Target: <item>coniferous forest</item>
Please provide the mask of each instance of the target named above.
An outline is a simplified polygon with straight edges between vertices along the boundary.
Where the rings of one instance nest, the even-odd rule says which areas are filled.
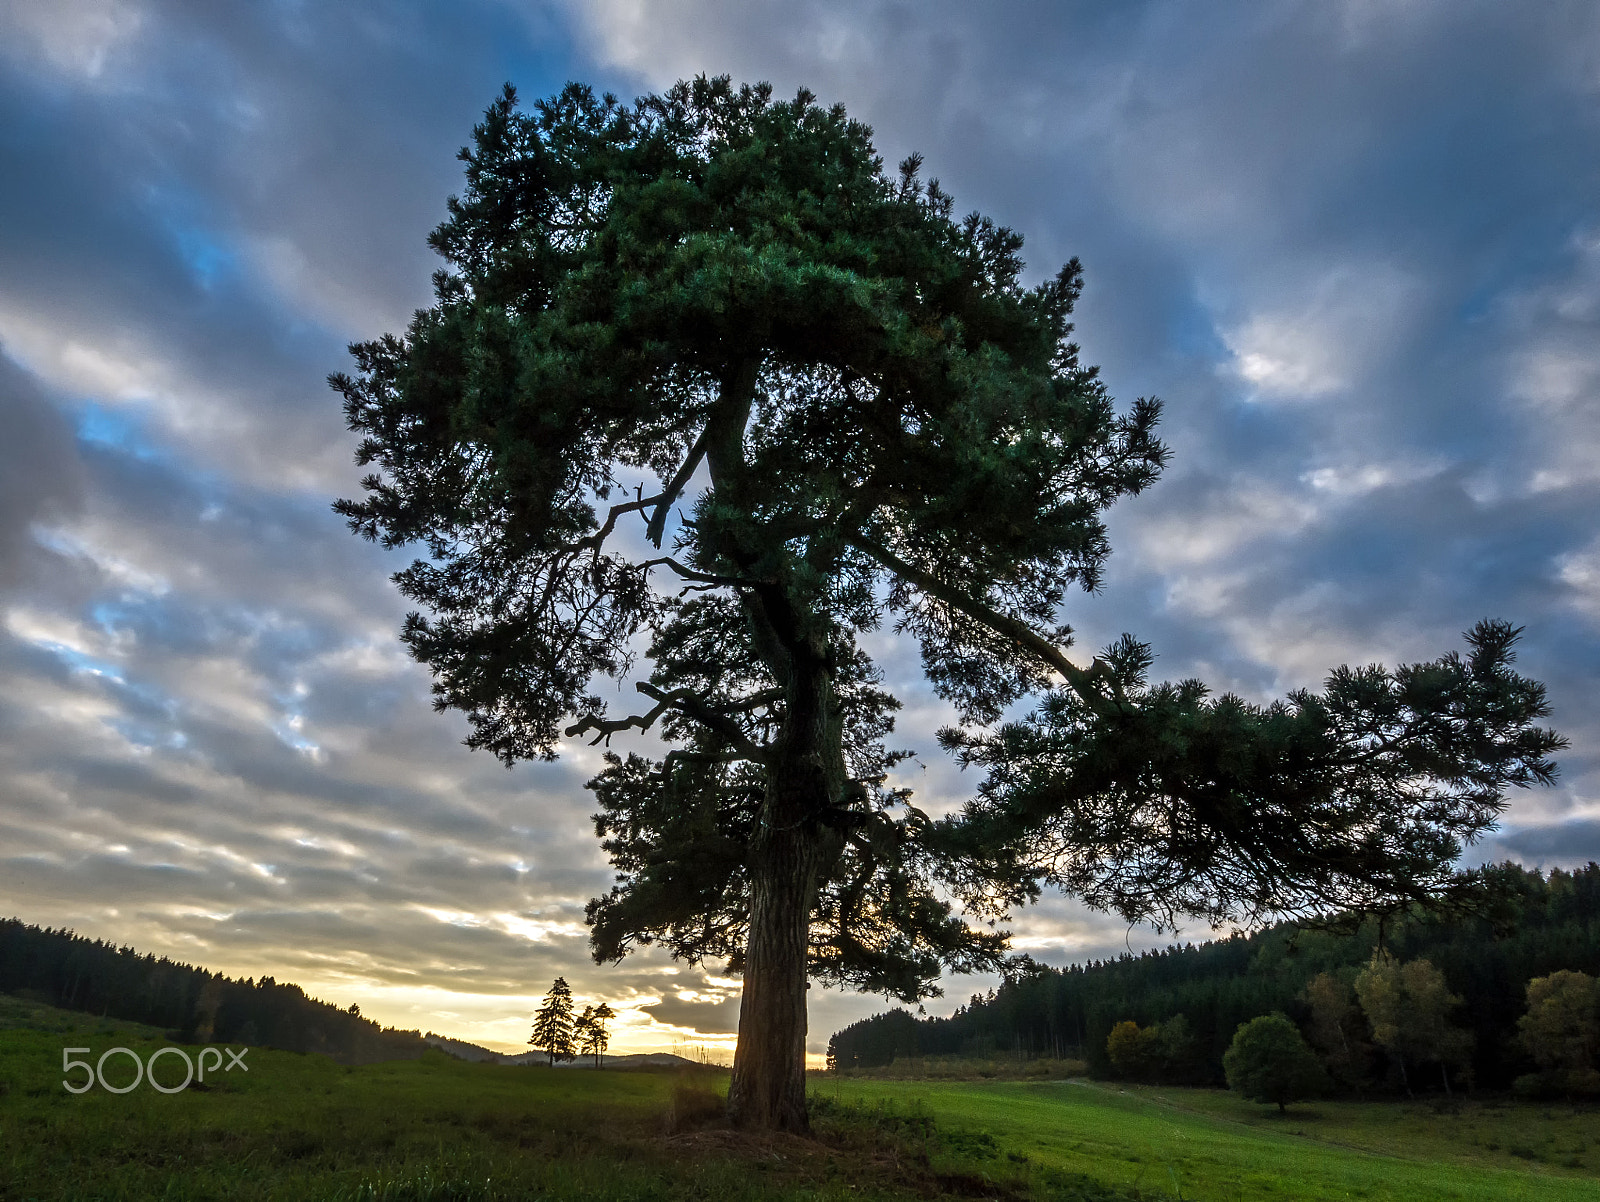
[[[1507,864],[1495,870],[1509,898],[1493,919],[1426,917],[1319,930],[1280,925],[1258,932],[1057,969],[1027,962],[987,996],[977,995],[948,1018],[921,1018],[897,1008],[841,1029],[829,1041],[829,1065],[839,1068],[875,1068],[917,1057],[941,1056],[1082,1059],[1096,1076],[1196,1085],[1223,1085],[1222,1058],[1240,1024],[1275,1011],[1286,1014],[1329,1061],[1335,1083],[1349,1092],[1445,1088],[1451,1083],[1500,1090],[1531,1079],[1536,1066],[1519,1037],[1519,1021],[1528,1011],[1528,982],[1566,970],[1600,977],[1600,863],[1580,870],[1542,873]],[[1426,960],[1444,980],[1434,1007],[1442,1042],[1412,1056],[1412,1073],[1406,1076],[1403,1041],[1378,1039],[1357,995],[1371,981],[1375,955],[1398,968]]]
[[[232,979],[197,967],[76,935],[72,932],[29,925],[15,918],[0,921],[0,991],[61,1007],[163,1028],[181,1042],[237,1043],[296,1052],[321,1052],[347,1064],[419,1057],[428,1046],[420,1032],[381,1027],[354,1008],[344,1009],[309,997],[298,985],[277,982],[271,977]]]

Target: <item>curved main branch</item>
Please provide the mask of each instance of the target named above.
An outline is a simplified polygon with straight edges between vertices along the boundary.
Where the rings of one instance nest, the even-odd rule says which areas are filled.
[[[631,512],[642,511],[660,501],[665,494],[659,494],[648,498],[640,496],[635,501],[617,505],[611,507],[607,519],[601,528],[594,533],[561,549],[574,554],[584,550],[598,551],[615,528],[616,522],[621,515]]]
[[[759,582],[751,579],[706,573],[688,568],[672,557],[661,557],[643,562],[639,567],[646,571],[657,566],[665,566],[670,568],[682,578],[719,587],[749,587]]]
[[[1076,665],[1057,647],[1020,620],[1001,613],[907,562],[888,549],[860,535],[847,537],[848,543],[924,592],[1007,638],[1014,640],[1060,674],[1077,695],[1098,715],[1109,717],[1121,711],[1117,701],[1096,687],[1098,680],[1104,677],[1104,669],[1098,660],[1087,670]]]
[[[675,699],[672,694],[665,694],[656,691],[650,695],[659,703],[645,715],[632,715],[622,719],[606,719],[590,716],[564,730],[565,737],[577,737],[592,731],[598,732],[591,745],[610,740],[610,735],[634,728],[646,732],[664,712],[673,705]],[[646,686],[641,683],[635,686],[640,692],[644,692]]]

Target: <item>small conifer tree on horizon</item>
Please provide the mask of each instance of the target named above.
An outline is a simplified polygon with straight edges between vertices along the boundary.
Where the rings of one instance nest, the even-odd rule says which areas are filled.
[[[575,1036],[571,991],[564,978],[558,977],[554,982],[542,1005],[535,1014],[532,1033],[528,1042],[537,1049],[546,1053],[552,1067],[557,1059],[566,1060],[576,1059],[578,1052]]]
[[[577,1047],[580,1054],[593,1056],[595,1068],[601,1067],[601,1059],[609,1044],[609,1032],[606,1024],[616,1015],[604,1001],[597,1006],[587,1006],[575,1022],[574,1028]]]

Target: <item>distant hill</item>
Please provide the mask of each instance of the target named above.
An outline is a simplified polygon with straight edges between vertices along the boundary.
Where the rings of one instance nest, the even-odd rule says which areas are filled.
[[[629,1070],[663,1068],[697,1068],[704,1067],[701,1063],[672,1053],[638,1053],[617,1055],[605,1054],[600,1059],[600,1068]],[[503,1059],[502,1064],[547,1063],[544,1053],[531,1052]],[[586,1068],[594,1066],[594,1057],[584,1056],[572,1061],[556,1063],[556,1068]]]
[[[475,1044],[428,1032],[423,1035],[425,1043],[460,1059],[478,1062],[491,1062],[509,1066],[548,1066],[547,1053],[532,1050],[520,1053],[498,1053]],[[699,1067],[698,1062],[672,1053],[637,1053],[616,1055],[606,1054],[600,1058],[600,1068],[630,1070],[662,1068]],[[594,1057],[583,1056],[576,1060],[556,1062],[556,1068],[595,1068]]]
[[[435,1033],[384,1027],[359,1015],[358,1007],[342,1008],[307,996],[299,986],[268,977],[232,979],[189,965],[76,935],[71,931],[37,927],[15,918],[0,921],[0,994],[10,998],[0,1009],[0,1026],[26,1012],[30,1003],[146,1025],[182,1042],[231,1042],[298,1052],[320,1052],[346,1064],[417,1058],[433,1047],[461,1060],[513,1065],[547,1063],[543,1052],[506,1054]],[[696,1062],[670,1053],[604,1055],[602,1068],[641,1069],[696,1066]],[[562,1063],[556,1067],[592,1067],[592,1057]]]
[[[161,1039],[165,1033],[158,1028],[125,1020],[57,1008],[41,1001],[0,993],[0,1031],[16,1030],[55,1033],[67,1038],[63,1042],[75,1042],[77,1037],[90,1036],[101,1037],[110,1036],[117,1040]]]
[[[423,1040],[430,1046],[444,1051],[452,1056],[466,1061],[481,1062],[485,1061],[500,1062],[504,1059],[504,1055],[471,1043],[440,1035],[430,1031],[423,1034]]]

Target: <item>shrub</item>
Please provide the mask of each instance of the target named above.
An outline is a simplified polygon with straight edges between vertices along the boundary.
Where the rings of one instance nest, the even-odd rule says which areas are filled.
[[[1111,1030],[1107,1040],[1107,1056],[1115,1076],[1123,1079],[1164,1083],[1186,1080],[1194,1076],[1194,1040],[1187,1018],[1178,1013],[1166,1021],[1141,1028],[1133,1021],[1121,1021]]]

